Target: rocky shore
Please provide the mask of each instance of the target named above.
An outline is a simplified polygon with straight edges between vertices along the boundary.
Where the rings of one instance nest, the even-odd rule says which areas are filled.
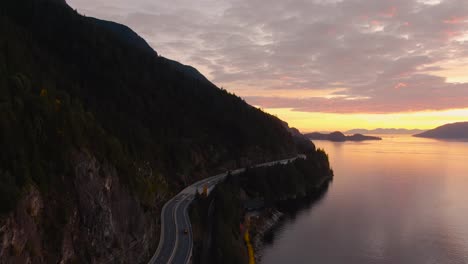
[[[254,226],[254,230],[252,242],[255,254],[255,263],[261,263],[263,244],[263,239],[265,234],[274,228],[282,219],[284,215],[283,213],[274,208],[269,208],[271,209],[267,209],[259,215],[257,219],[254,220],[255,225]]]

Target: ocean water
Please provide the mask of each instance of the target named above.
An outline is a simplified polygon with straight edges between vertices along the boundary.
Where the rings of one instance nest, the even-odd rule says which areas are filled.
[[[305,263],[330,264],[365,264],[369,263],[402,264],[468,264],[468,142],[445,141],[401,136],[384,135],[383,141],[351,142],[338,143],[325,141],[314,141],[317,147],[325,149],[328,154],[335,173],[334,179],[324,197],[313,206],[303,209],[295,215],[294,219],[289,219],[275,232],[273,242],[266,245],[262,252],[264,264]]]

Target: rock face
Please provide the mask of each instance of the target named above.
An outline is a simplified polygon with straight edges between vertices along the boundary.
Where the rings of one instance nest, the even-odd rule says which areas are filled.
[[[18,204],[17,209],[0,221],[0,263],[140,263],[146,260],[156,247],[159,236],[159,229],[158,216],[150,211],[145,212],[140,204],[120,182],[115,169],[105,163],[100,163],[92,155],[82,152],[77,152],[72,156],[75,162],[74,177],[70,183],[70,199],[66,201],[55,199],[53,192],[45,197],[39,192],[37,187],[31,186]]]
[[[413,136],[417,137],[433,138],[442,139],[468,139],[468,122],[458,122],[460,123],[447,124],[425,132]]]
[[[43,244],[40,238],[41,231],[37,224],[37,220],[42,217],[44,206],[42,198],[36,188],[31,188],[21,201],[18,204],[18,209],[5,219],[3,219],[0,229],[0,255],[1,263],[31,263],[34,259],[39,260],[43,259],[42,250]]]
[[[356,134],[349,136],[347,136],[342,133],[337,131],[329,134],[317,133],[317,132],[305,134],[305,136],[309,138],[309,139],[322,140],[326,140],[338,142],[351,141],[355,141],[376,140],[380,140],[383,138],[372,136],[367,136],[360,134]]]
[[[144,52],[149,46],[127,27],[110,22],[97,21],[80,15],[61,0],[15,0],[0,2],[0,106],[0,144],[4,152],[0,157],[0,200],[8,202],[8,206],[0,207],[0,263],[139,263],[149,259],[158,242],[161,205],[171,193],[197,179],[231,169],[293,156],[297,153],[292,136],[282,127],[279,119],[249,105],[240,98],[203,80],[197,71],[158,56],[154,51]]]

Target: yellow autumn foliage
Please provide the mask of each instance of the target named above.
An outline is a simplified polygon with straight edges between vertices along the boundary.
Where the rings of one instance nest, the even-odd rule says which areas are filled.
[[[250,237],[248,229],[244,234],[244,239],[247,246],[249,258],[249,264],[255,264],[255,257],[253,247],[250,241]]]
[[[48,95],[48,91],[46,89],[42,89],[40,93],[40,96],[43,97],[47,96]]]

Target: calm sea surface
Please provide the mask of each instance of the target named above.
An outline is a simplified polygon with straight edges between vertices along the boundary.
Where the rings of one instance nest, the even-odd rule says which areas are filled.
[[[329,264],[365,264],[369,263],[402,264],[468,264],[468,142],[452,142],[415,138],[408,136],[385,136],[383,141],[352,142],[338,143],[323,141],[313,141],[317,146],[326,150],[336,175],[323,199],[298,213],[294,219],[287,220],[275,233],[273,242],[265,247],[262,253],[264,264],[306,263]]]

